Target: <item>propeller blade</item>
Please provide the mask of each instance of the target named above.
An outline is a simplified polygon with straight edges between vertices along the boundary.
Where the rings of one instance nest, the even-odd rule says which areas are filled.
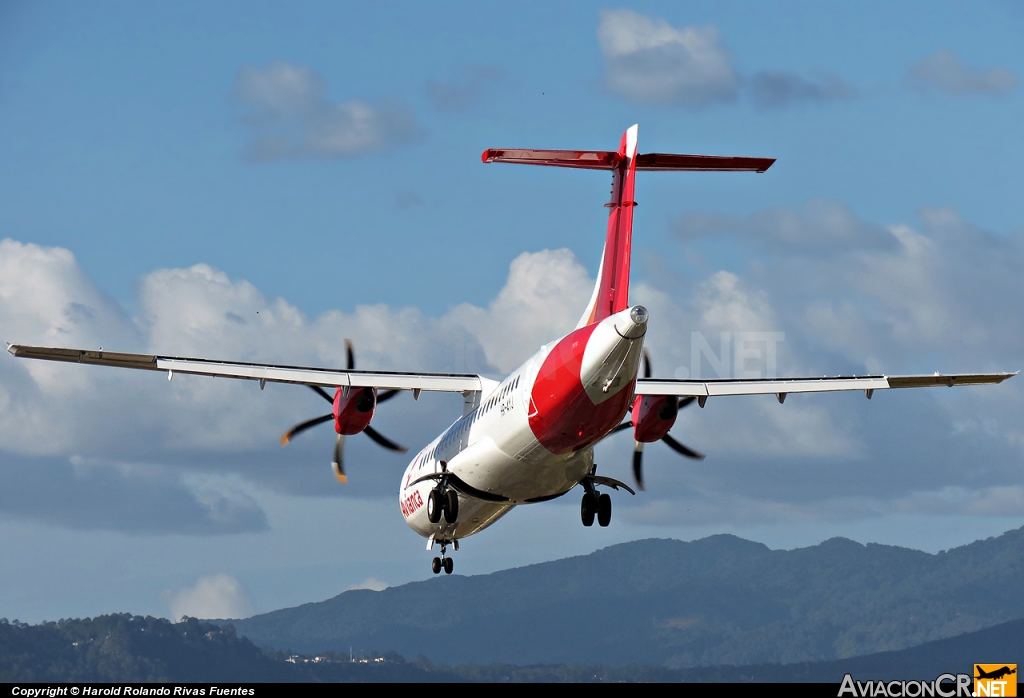
[[[333,405],[334,400],[333,397],[322,388],[318,386],[311,385],[307,387],[309,387],[316,392]]]
[[[346,354],[347,360],[347,369],[351,371],[355,369],[355,363],[353,346],[350,340],[345,339]]]
[[[670,447],[681,454],[690,458],[701,460],[705,459],[705,455],[691,449],[679,442],[669,435],[667,434],[661,439]]]
[[[339,482],[342,484],[347,484],[347,478],[344,473],[343,460],[343,451],[345,438],[343,434],[338,434],[334,450],[334,454],[332,464],[332,468]]]
[[[401,392],[400,390],[388,390],[378,393],[377,398],[377,404],[384,402],[392,398]]]
[[[651,368],[648,351],[644,348],[643,354],[644,374],[644,378],[651,378]]]
[[[615,427],[610,433],[610,434],[618,432],[624,430],[633,426],[631,421],[626,421]]]
[[[286,446],[294,436],[310,428],[333,419],[333,412],[313,419],[311,419],[297,425],[283,435],[280,440],[281,446]]]
[[[638,441],[635,446],[633,457],[633,471],[635,482],[639,490],[644,490],[644,484],[642,474],[642,460],[644,444]]]
[[[406,452],[408,449],[404,446],[391,441],[382,435],[377,431],[368,425],[363,431],[365,434],[378,444],[384,448],[402,453]]]

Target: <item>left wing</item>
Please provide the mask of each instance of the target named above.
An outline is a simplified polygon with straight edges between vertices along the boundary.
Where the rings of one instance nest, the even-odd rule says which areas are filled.
[[[346,370],[262,364],[88,350],[10,345],[7,350],[16,357],[156,371],[167,371],[169,381],[175,373],[215,376],[260,381],[261,388],[267,382],[285,383],[326,387],[372,387],[381,389],[470,393],[483,391],[483,380],[480,376],[471,374],[423,373]]]
[[[942,374],[936,373],[931,375],[826,377],[816,378],[691,380],[641,378],[637,380],[635,393],[643,396],[672,395],[683,397],[697,397],[702,406],[707,397],[718,396],[773,394],[782,402],[787,394],[794,393],[864,390],[869,399],[875,390],[898,388],[996,384],[1018,374],[1013,373],[961,374]]]

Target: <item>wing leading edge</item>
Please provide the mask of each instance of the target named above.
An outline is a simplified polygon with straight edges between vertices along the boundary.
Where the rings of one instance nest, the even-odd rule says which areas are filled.
[[[259,381],[261,385],[267,382],[284,383],[326,387],[372,387],[384,389],[454,392],[464,393],[482,391],[483,382],[479,375],[467,374],[422,373],[342,370],[309,367],[285,366],[240,362],[230,362],[202,359],[88,350],[11,345],[8,350],[14,357],[167,372],[169,377],[176,373],[215,376]]]

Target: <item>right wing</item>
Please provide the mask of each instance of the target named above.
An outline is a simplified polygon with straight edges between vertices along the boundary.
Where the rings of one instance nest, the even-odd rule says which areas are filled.
[[[485,379],[473,374],[422,373],[349,370],[288,366],[214,360],[88,350],[11,345],[8,350],[14,357],[167,372],[169,379],[176,373],[215,376],[259,381],[261,385],[271,382],[327,387],[371,387],[383,389],[469,393],[483,391]]]
[[[960,374],[936,374],[931,375],[826,377],[814,378],[693,380],[641,378],[637,380],[635,391],[637,395],[673,395],[681,397],[698,397],[702,406],[707,397],[714,396],[773,394],[782,402],[788,393],[822,392],[864,390],[869,398],[875,390],[898,388],[996,384],[1016,375],[1016,373]]]

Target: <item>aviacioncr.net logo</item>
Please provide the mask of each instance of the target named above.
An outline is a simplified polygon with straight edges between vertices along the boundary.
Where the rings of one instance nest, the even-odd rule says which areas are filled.
[[[855,681],[850,674],[845,674],[837,698],[848,696],[854,698],[972,698],[971,676],[967,674],[955,674],[945,673],[930,681],[917,680],[867,681]]]

